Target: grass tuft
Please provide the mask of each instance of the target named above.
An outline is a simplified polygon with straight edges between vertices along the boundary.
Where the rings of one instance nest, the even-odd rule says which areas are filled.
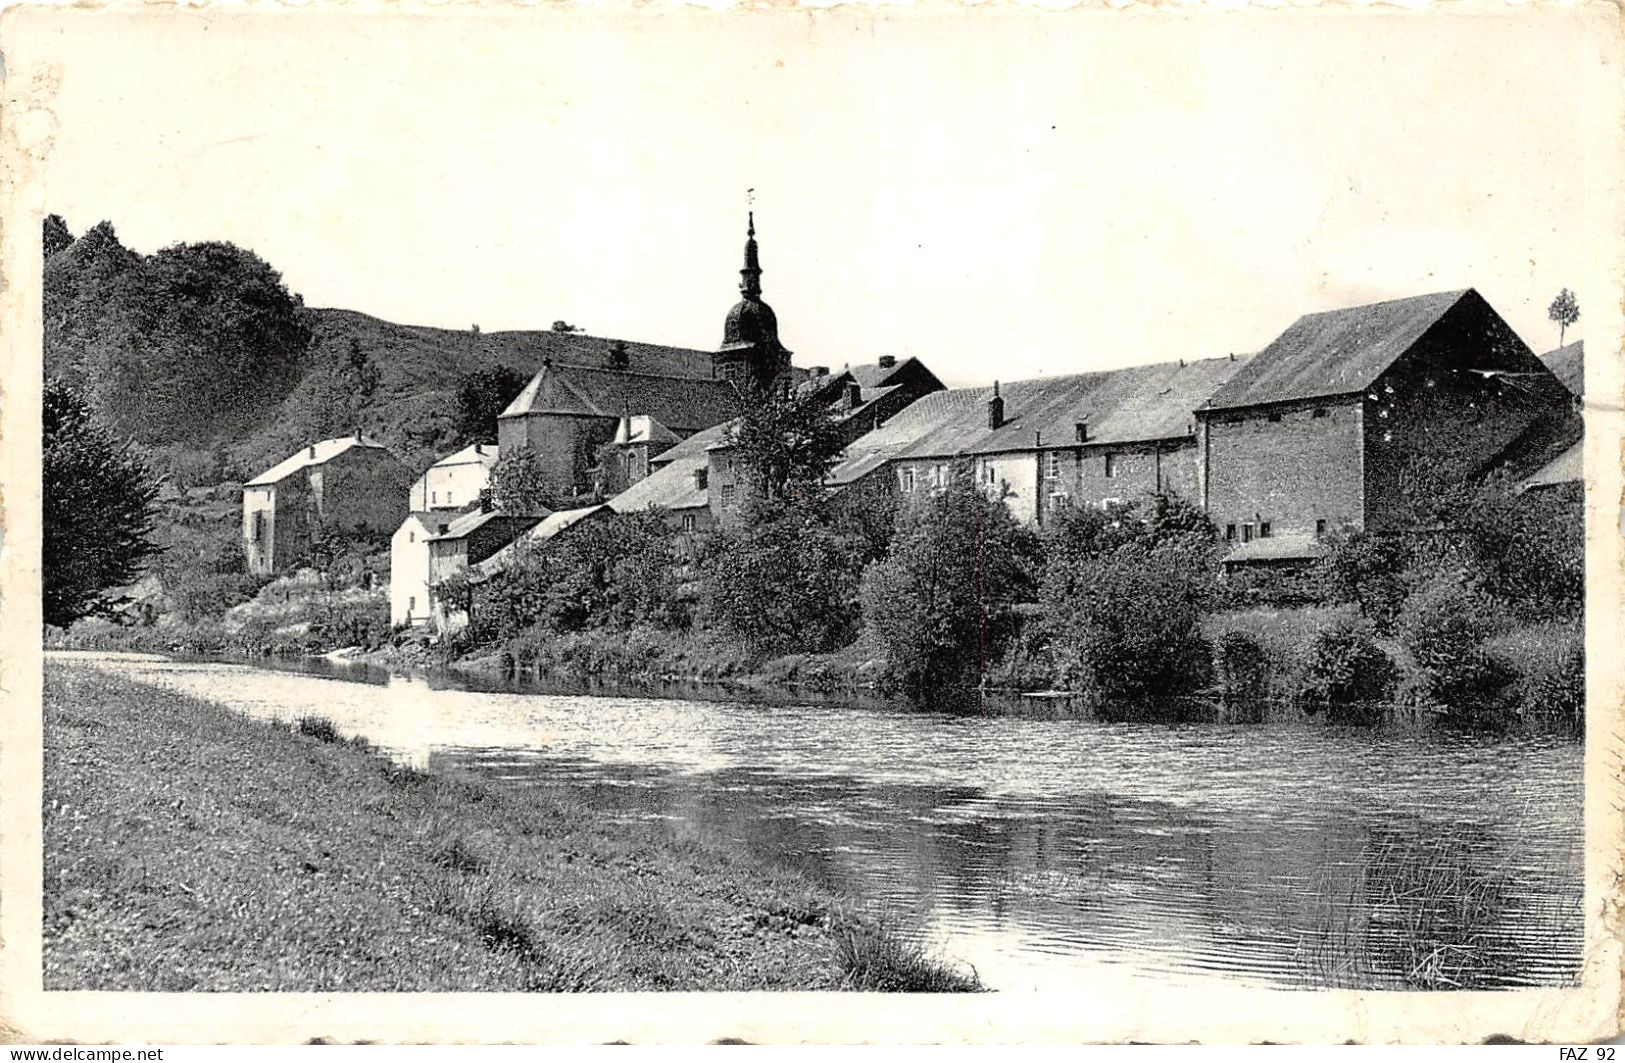
[[[324,743],[339,743],[342,737],[334,724],[325,717],[317,716],[300,716],[295,723],[295,729],[297,733]]]

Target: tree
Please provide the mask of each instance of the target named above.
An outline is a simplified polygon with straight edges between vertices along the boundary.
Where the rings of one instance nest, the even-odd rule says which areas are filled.
[[[1578,321],[1581,315],[1577,300],[1574,294],[1565,287],[1560,291],[1548,308],[1548,318],[1560,326],[1560,346],[1563,345],[1566,329]]]
[[[118,431],[142,443],[204,442],[249,428],[286,397],[304,372],[311,332],[301,301],[288,292],[276,271],[248,250],[218,242],[176,245],[144,258],[120,247],[110,225],[102,223],[47,264],[47,315],[59,319],[47,325],[47,366],[70,363],[98,412]]]
[[[457,445],[497,442],[497,417],[526,385],[529,377],[507,364],[492,367],[463,374],[457,383],[455,433]]]
[[[64,250],[74,242],[75,238],[62,217],[56,214],[50,214],[43,221],[43,260],[47,261],[60,251]]]
[[[524,514],[548,511],[559,502],[559,493],[548,477],[540,455],[527,445],[504,451],[491,469],[487,489],[491,503],[497,508],[507,513]]]
[[[93,419],[82,397],[56,377],[46,378],[43,407],[43,499],[42,528],[43,612],[45,623],[64,627],[81,617],[105,610],[104,591],[133,582],[156,549],[149,537],[153,527],[157,485],[142,461]]]
[[[770,519],[780,506],[811,506],[822,499],[824,477],[844,446],[840,430],[827,403],[813,393],[801,395],[771,396],[748,404],[744,413],[726,433],[746,480],[748,499],[762,511],[762,519]]]
[[[1186,693],[1205,680],[1210,657],[1200,624],[1212,600],[1216,579],[1217,536],[1204,513],[1174,496],[1154,496],[1138,505],[1102,511],[1076,510],[1063,516],[1049,536],[1041,600],[1058,673],[1073,688],[1102,701]]]
[[[348,344],[347,356],[339,375],[349,389],[352,425],[356,430],[360,429],[363,412],[371,403],[380,381],[380,373],[377,367],[356,337],[350,337]]]
[[[890,555],[866,569],[861,593],[864,621],[873,638],[886,649],[888,674],[914,697],[973,688],[1014,628],[1013,606],[1030,596],[1039,553],[1037,536],[1017,523],[1002,500],[990,497],[972,482],[969,470],[957,469],[946,488],[901,513]]]
[[[827,652],[850,642],[857,632],[860,615],[857,598],[862,562],[858,545],[842,537],[816,513],[803,508],[787,508],[770,518],[722,532],[707,541],[701,565],[705,609],[711,623],[759,655],[790,652]]]

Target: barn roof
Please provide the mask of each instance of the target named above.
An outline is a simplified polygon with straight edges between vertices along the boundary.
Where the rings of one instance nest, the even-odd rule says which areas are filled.
[[[1347,394],[1364,390],[1422,337],[1430,328],[1468,296],[1483,302],[1470,288],[1393,300],[1303,315],[1210,398],[1208,409],[1230,408]]]
[[[912,404],[879,431],[906,430],[917,422],[898,422],[912,413],[921,421],[932,420],[923,432],[893,452],[892,457],[923,458],[992,453],[1077,445],[1076,425],[1086,422],[1088,444],[1144,442],[1185,437],[1195,424],[1192,411],[1247,364],[1247,355],[1185,362],[1168,362],[1116,370],[1007,382],[999,386],[1006,420],[998,429],[988,427],[987,403],[993,396],[993,388],[956,389],[929,395]],[[938,419],[934,412],[952,410]],[[853,447],[864,447],[864,436]]]
[[[991,388],[939,390],[915,400],[877,428],[857,438],[846,448],[841,461],[829,471],[825,481],[836,486],[852,483],[889,461],[910,451],[912,447],[956,421],[979,420],[985,431],[986,398],[991,395]]]
[[[617,418],[629,413],[650,416],[676,432],[690,432],[715,425],[738,414],[739,394],[727,380],[648,374],[587,366],[552,363],[538,371],[500,416],[510,417],[541,413]]]
[[[321,465],[356,447],[389,452],[382,444],[370,439],[352,436],[323,440],[305,447],[245,483],[244,487],[273,485],[302,470]]]
[[[1540,358],[1557,378],[1576,396],[1584,398],[1584,340],[1579,340],[1543,354]]]
[[[508,513],[498,510],[483,510],[476,508],[460,514],[448,522],[443,522],[446,526],[426,541],[450,541],[465,538],[486,525],[496,522],[515,524],[538,521],[544,514],[526,515]]]
[[[663,463],[648,475],[609,500],[608,505],[614,512],[622,514],[639,512],[652,508],[671,510],[699,508],[708,506],[708,490],[695,485],[695,471],[709,468],[708,446],[723,438],[725,426],[718,426],[716,431],[701,434],[711,438],[703,440],[699,436],[693,437],[662,455],[670,460]]]

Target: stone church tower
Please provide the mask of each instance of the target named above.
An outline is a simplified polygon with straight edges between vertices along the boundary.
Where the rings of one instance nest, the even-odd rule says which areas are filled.
[[[742,298],[727,314],[722,345],[714,357],[715,374],[733,383],[743,396],[758,396],[777,393],[789,385],[791,353],[779,341],[776,314],[761,297],[761,270],[752,211],[749,217],[740,287]]]

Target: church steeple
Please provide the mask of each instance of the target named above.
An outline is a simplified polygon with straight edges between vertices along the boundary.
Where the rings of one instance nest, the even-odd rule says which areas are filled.
[[[747,239],[744,252],[744,267],[741,271],[740,291],[749,299],[759,299],[762,292],[760,280],[762,272],[759,261],[758,245],[755,238],[754,213],[752,209],[748,214]]]
[[[761,268],[754,224],[754,210],[747,214],[747,237],[739,287],[742,297],[731,309],[725,321],[723,342],[714,360],[718,374],[735,383],[742,394],[768,394],[777,390],[788,372],[790,352],[779,342],[776,314],[761,297]]]

